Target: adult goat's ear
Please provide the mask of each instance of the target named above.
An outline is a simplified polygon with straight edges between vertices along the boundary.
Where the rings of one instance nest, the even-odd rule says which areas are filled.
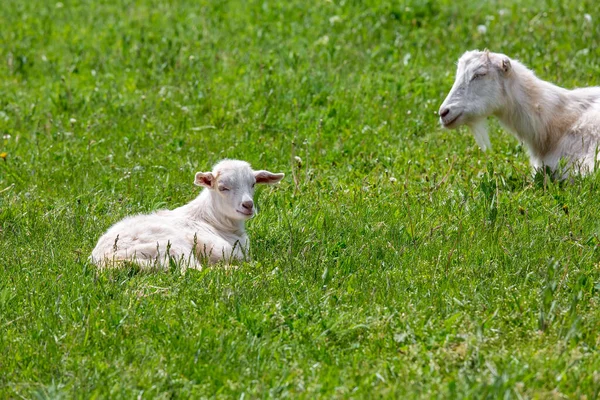
[[[215,180],[214,175],[210,172],[197,172],[195,176],[195,179],[194,184],[198,186],[202,186],[207,188],[210,189],[214,189]]]
[[[261,170],[259,171],[255,171],[254,174],[256,181],[256,183],[261,184],[274,184],[280,181],[284,178],[285,175],[283,173],[279,173],[275,174],[265,170]]]
[[[509,58],[507,57],[503,57],[500,64],[500,67],[504,73],[506,73],[510,71],[511,67],[511,63]]]

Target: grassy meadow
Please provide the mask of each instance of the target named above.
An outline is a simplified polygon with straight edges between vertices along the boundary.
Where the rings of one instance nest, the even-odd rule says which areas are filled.
[[[492,150],[483,154],[467,130],[443,131],[436,111],[453,83],[456,59],[466,50],[488,48],[522,60],[542,78],[566,87],[600,85],[600,15],[596,1],[431,1],[171,0],[3,1],[0,7],[0,398],[562,398],[593,399],[600,393],[600,174],[563,184],[531,175],[526,150],[494,121],[491,125]],[[100,272],[86,261],[98,238],[111,224],[127,215],[183,205],[199,193],[192,176],[226,157],[248,160],[255,168],[287,173],[280,186],[259,188],[256,199],[261,212],[247,224],[253,259],[232,271],[217,266],[200,271],[148,273],[131,268]]]

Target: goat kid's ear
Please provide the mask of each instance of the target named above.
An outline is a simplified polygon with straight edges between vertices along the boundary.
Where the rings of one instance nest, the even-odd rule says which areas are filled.
[[[510,60],[508,57],[503,57],[501,62],[500,66],[503,72],[506,73],[511,69],[511,65]]]
[[[277,183],[283,179],[285,175],[283,173],[279,173],[275,174],[265,170],[261,170],[259,171],[255,171],[254,174],[256,181],[256,183],[261,184],[273,184]]]
[[[207,188],[210,189],[214,189],[215,180],[214,175],[210,172],[197,172],[195,176],[195,179],[194,184],[198,186],[202,186]]]

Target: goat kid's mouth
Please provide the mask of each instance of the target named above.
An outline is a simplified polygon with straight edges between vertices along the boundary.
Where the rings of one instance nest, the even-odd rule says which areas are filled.
[[[451,128],[458,120],[463,114],[463,112],[460,112],[454,117],[450,119],[447,119],[441,118],[442,125],[446,128]]]
[[[236,211],[241,214],[247,216],[252,216],[254,215],[254,211],[253,209],[251,210],[243,209],[241,210],[237,209]]]

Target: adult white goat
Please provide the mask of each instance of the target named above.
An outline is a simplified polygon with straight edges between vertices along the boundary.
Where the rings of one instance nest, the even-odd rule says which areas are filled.
[[[600,142],[600,87],[594,87],[568,90],[539,79],[521,63],[502,54],[485,51],[468,51],[459,60],[454,84],[439,110],[440,120],[444,127],[453,129],[465,124],[470,127],[479,146],[484,150],[490,147],[486,118],[492,115],[496,116],[502,125],[513,133],[528,149],[531,165],[536,169],[548,167],[555,172],[562,158],[568,170],[586,174],[594,169]]]
[[[142,266],[167,266],[172,259],[186,267],[201,269],[201,260],[205,259],[212,263],[223,260],[227,262],[245,257],[249,247],[249,240],[243,223],[254,216],[255,212],[253,199],[255,183],[264,184],[273,184],[279,182],[285,175],[263,171],[253,171],[247,162],[235,160],[223,160],[214,166],[212,172],[198,172],[195,176],[195,184],[205,188],[194,201],[173,210],[161,210],[151,214],[128,217],[113,225],[99,240],[91,256],[91,261],[101,267],[118,265],[123,261],[130,261]]]

